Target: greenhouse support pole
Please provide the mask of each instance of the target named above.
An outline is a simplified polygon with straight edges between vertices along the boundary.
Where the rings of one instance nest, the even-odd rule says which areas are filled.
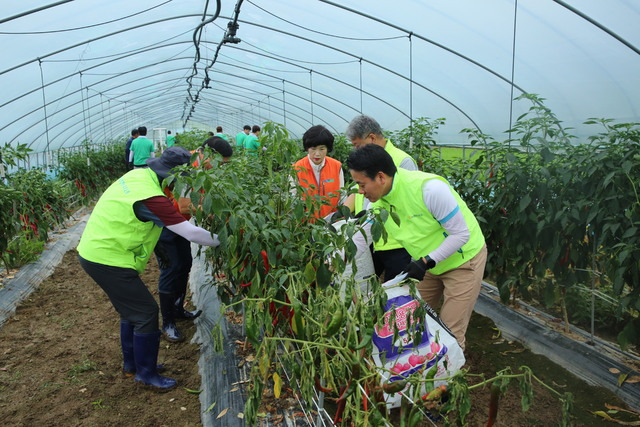
[[[283,106],[283,123],[285,128],[287,127],[286,116],[286,112],[285,93],[285,81],[283,78],[282,82],[283,88],[282,92]]]
[[[510,91],[510,97],[509,120],[509,136],[508,140],[509,142],[508,146],[511,147],[511,132],[513,116],[513,104],[514,98],[513,94],[514,90],[515,60],[516,41],[517,27],[517,16],[518,2],[519,1],[515,0],[514,5],[513,31],[512,54],[511,74]]]
[[[85,141],[88,141],[87,130],[86,112],[85,107],[83,91],[82,76],[82,72],[79,73],[80,81],[80,92],[82,105],[83,119],[84,131],[85,137]]]
[[[310,101],[311,121],[312,126],[314,121],[313,101],[313,77],[312,79],[313,74],[313,70],[311,69],[309,70],[310,84],[310,88],[309,86],[310,94]]]
[[[362,68],[362,58],[359,58],[359,75],[360,95],[360,114],[363,114],[363,87]]]
[[[88,93],[89,89],[87,86],[86,90],[87,98],[87,110],[89,129],[89,137],[90,139],[86,141],[88,143],[91,138],[92,134],[91,121],[91,117],[89,97]]]
[[[410,133],[409,142],[409,146],[412,150],[414,141],[413,132],[413,79],[412,74],[413,68],[412,64],[413,60],[412,55],[412,32],[408,34],[409,44],[409,107],[410,111],[409,116],[410,123],[409,124]]]
[[[40,70],[42,89],[42,94],[44,114],[45,128],[47,145],[46,143],[46,166],[49,167],[50,146],[49,135],[48,122],[48,118],[46,106],[46,100],[44,86],[44,80],[43,75],[42,62],[39,57],[38,60]]]
[[[595,344],[594,336],[594,332],[595,304],[595,297],[596,275],[596,236],[595,231],[592,232],[593,240],[592,265],[592,277],[591,300],[591,340],[587,343],[592,345]]]

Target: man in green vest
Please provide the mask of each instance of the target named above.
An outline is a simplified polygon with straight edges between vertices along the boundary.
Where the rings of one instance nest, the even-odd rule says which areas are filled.
[[[235,138],[236,144],[236,148],[244,148],[244,141],[247,136],[251,131],[251,126],[247,125],[244,125],[243,130],[237,134]]]
[[[159,390],[165,390],[176,386],[176,381],[158,374],[157,360],[160,336],[158,325],[158,305],[140,277],[158,241],[163,226],[191,242],[206,246],[216,246],[220,244],[216,235],[187,221],[164,193],[160,183],[171,174],[171,170],[177,166],[189,163],[191,154],[182,147],[174,146],[166,149],[160,158],[147,159],[148,168],[135,169],[122,176],[103,193],[92,212],[77,248],[81,266],[106,293],[121,318],[120,327],[123,358],[123,371],[126,376],[135,376],[135,381]]]
[[[223,134],[223,130],[222,126],[217,126],[216,129],[216,133],[214,136],[220,137],[226,141],[228,141],[229,137],[224,132]]]
[[[369,144],[375,144],[385,149],[397,167],[412,171],[419,170],[413,158],[403,151],[394,146],[390,140],[385,138],[380,124],[370,116],[358,115],[350,122],[345,132],[346,136],[352,143],[356,150]],[[374,249],[373,258],[376,274],[379,278],[384,271],[384,279],[389,280],[398,275],[412,258],[397,240],[390,236],[385,243],[382,239],[374,242]],[[368,206],[369,202],[362,194],[354,194],[343,203],[357,214]]]
[[[243,142],[244,146],[245,152],[251,155],[259,155],[261,146],[259,139],[258,140],[261,130],[261,129],[258,125],[254,125],[251,130],[251,134],[247,135]]]
[[[384,225],[390,235],[400,242],[414,260],[407,264],[404,269],[408,276],[418,280],[417,287],[423,299],[434,308],[444,297],[439,315],[456,337],[461,347],[465,348],[465,333],[476,301],[480,291],[487,255],[485,240],[477,220],[466,204],[444,178],[437,175],[418,171],[406,171],[396,167],[391,156],[381,147],[370,144],[350,153],[347,163],[354,181],[358,184],[359,190],[371,203],[371,208],[383,208],[398,215],[400,219],[400,225],[390,218]]]

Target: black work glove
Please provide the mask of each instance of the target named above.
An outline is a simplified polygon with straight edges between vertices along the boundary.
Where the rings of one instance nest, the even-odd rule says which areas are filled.
[[[166,250],[159,241],[154,248],[154,252],[157,258],[158,264],[160,269],[168,269],[171,265],[171,260]]]
[[[422,257],[417,260],[413,260],[404,268],[403,272],[408,273],[408,277],[418,280],[422,280],[424,278],[426,271],[436,266],[436,262],[428,256],[424,257],[426,260],[426,264]]]

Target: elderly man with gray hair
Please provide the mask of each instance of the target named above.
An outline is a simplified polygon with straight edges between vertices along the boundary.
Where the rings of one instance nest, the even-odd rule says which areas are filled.
[[[412,171],[419,170],[413,158],[403,151],[393,145],[389,139],[385,138],[380,124],[372,117],[365,115],[358,115],[350,122],[345,133],[356,150],[369,144],[374,144],[383,148],[391,156],[396,167]],[[385,280],[391,279],[401,272],[406,265],[411,261],[411,257],[398,241],[389,236],[386,243],[382,239],[374,242],[374,249],[373,258],[376,274],[379,278],[383,272]],[[368,208],[369,202],[362,194],[352,194],[343,203],[356,213]]]

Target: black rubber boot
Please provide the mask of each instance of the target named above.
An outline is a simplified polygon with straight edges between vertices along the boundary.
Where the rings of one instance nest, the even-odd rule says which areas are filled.
[[[178,297],[175,301],[175,318],[178,319],[194,320],[202,314],[202,310],[189,311],[184,309],[184,303],[186,295],[186,287],[187,285],[185,281],[178,291]]]
[[[135,381],[144,385],[152,387],[159,391],[165,391],[176,387],[177,381],[173,379],[159,375],[157,369],[157,360],[159,348],[160,331],[150,333],[134,333],[134,350],[136,370]]]
[[[168,294],[160,293],[159,295],[162,318],[162,335],[167,341],[174,342],[179,342],[184,340],[184,337],[179,330],[175,322],[175,308],[174,304],[175,298],[173,294]]]

